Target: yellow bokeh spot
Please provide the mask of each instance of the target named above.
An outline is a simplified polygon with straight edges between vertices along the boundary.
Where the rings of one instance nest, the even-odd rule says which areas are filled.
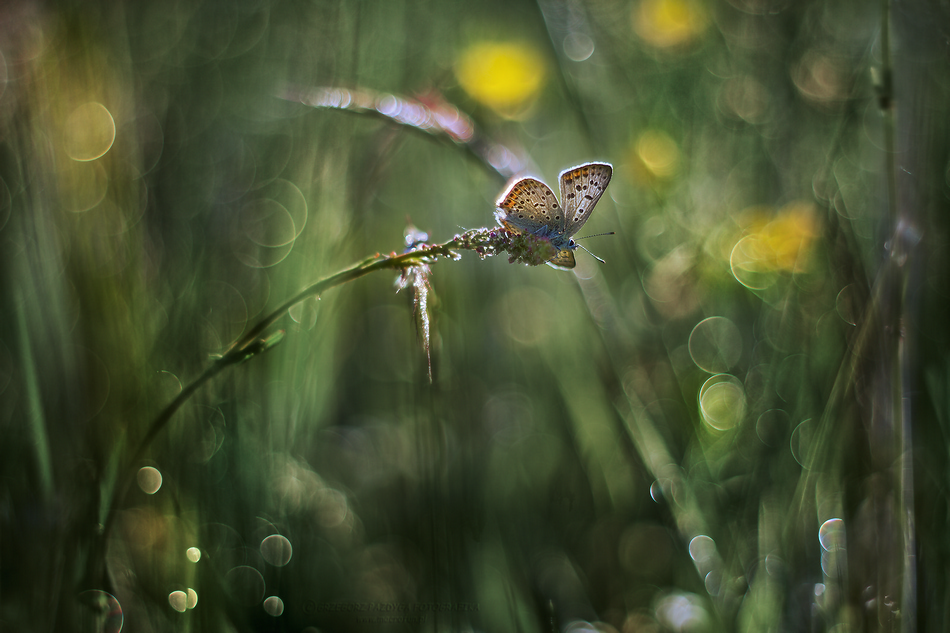
[[[483,42],[472,45],[463,52],[456,65],[456,74],[463,89],[476,100],[506,116],[516,116],[532,103],[543,85],[546,75],[542,56],[534,49],[524,44]]]
[[[67,119],[64,132],[64,148],[68,156],[74,160],[82,162],[95,160],[107,153],[115,141],[116,131],[115,123],[111,113],[104,105],[96,102],[89,102],[74,109]]]
[[[745,393],[741,382],[731,375],[719,374],[709,378],[700,389],[699,396],[700,412],[705,423],[712,429],[719,431],[723,431],[733,428],[743,421],[745,410]]]
[[[633,29],[644,42],[656,48],[668,48],[683,45],[692,41],[705,30],[708,22],[707,15],[702,6],[690,0],[644,0],[635,6],[632,17]]]
[[[817,219],[814,207],[808,203],[795,203],[782,209],[775,219],[766,226],[764,235],[771,248],[776,268],[798,272],[806,267],[811,246],[818,233]]]
[[[674,176],[678,171],[681,158],[679,147],[673,139],[663,132],[656,130],[647,130],[637,138],[633,151],[634,176],[641,182],[648,184]]]
[[[756,207],[746,211],[741,221],[744,226],[744,235],[738,243],[742,246],[741,267],[748,271],[786,271],[796,273],[805,271],[808,267],[812,245],[819,233],[818,218],[813,204],[803,201],[797,201],[789,204],[772,215],[767,208]],[[733,267],[738,263],[734,252],[733,259]]]

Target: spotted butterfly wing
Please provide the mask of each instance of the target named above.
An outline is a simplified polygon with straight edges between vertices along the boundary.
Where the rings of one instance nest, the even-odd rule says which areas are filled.
[[[524,178],[513,183],[497,202],[496,218],[506,228],[548,239],[559,252],[547,263],[555,268],[568,269],[575,267],[575,259],[572,251],[577,247],[571,238],[586,222],[594,206],[602,195],[612,174],[611,165],[603,163],[589,163],[563,171],[560,175],[561,204],[547,185],[533,178]]]
[[[565,238],[569,238],[578,232],[588,219],[594,207],[602,196],[612,176],[612,166],[605,163],[588,163],[562,172],[559,177],[561,199],[564,209],[564,218],[563,233]]]
[[[553,191],[545,184],[533,178],[523,178],[513,183],[506,191],[497,203],[498,212],[496,216],[503,225],[517,231],[550,238],[550,232],[555,223],[563,220],[564,214]]]

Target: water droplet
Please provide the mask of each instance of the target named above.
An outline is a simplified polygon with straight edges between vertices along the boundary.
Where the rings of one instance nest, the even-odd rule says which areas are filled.
[[[170,593],[168,597],[169,605],[175,610],[181,613],[187,610],[187,594],[183,591],[177,590]]]
[[[277,534],[273,534],[263,539],[260,548],[261,554],[265,561],[272,565],[279,567],[286,565],[291,560],[292,554],[292,546],[289,540],[284,536]]]
[[[161,487],[163,479],[160,471],[153,467],[141,467],[137,474],[137,482],[140,488],[147,494],[151,495],[156,493]]]
[[[719,374],[709,378],[700,390],[699,399],[700,411],[704,421],[708,426],[718,431],[723,431],[734,428],[744,419],[746,406],[744,390],[742,385],[735,377],[725,374]]]
[[[594,41],[586,33],[571,33],[565,37],[563,44],[563,49],[566,56],[573,61],[578,62],[584,61],[591,57],[595,49]]]
[[[264,600],[263,606],[265,611],[271,616],[278,617],[282,615],[284,608],[284,603],[278,596],[270,596]]]
[[[690,335],[688,344],[691,357],[698,367],[712,374],[722,373],[731,369],[737,362],[741,356],[743,347],[741,334],[737,326],[729,319],[719,316],[715,316],[704,319],[694,327]]]

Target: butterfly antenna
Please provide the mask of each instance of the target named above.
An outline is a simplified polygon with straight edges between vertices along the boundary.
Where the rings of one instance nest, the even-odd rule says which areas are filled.
[[[578,238],[574,238],[575,243],[577,240],[590,238],[594,237],[603,236],[615,235],[615,232],[611,231],[612,232],[608,232],[599,234],[590,235]]]
[[[578,243],[578,240],[601,236],[615,235],[614,231],[604,233],[591,235],[590,235],[579,238],[575,238],[573,241],[575,244],[587,252],[595,259],[601,263],[606,263],[606,261],[595,255],[588,249],[582,245]]]
[[[585,247],[584,246],[577,243],[576,245],[578,246],[587,252],[595,259],[601,263],[606,264],[605,260],[604,260],[599,257],[595,255]],[[593,236],[587,236],[590,237],[595,237]]]

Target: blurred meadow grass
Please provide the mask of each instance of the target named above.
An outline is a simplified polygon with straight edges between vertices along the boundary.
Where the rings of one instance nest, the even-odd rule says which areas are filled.
[[[947,8],[940,4],[746,0],[542,0],[538,2],[247,2],[12,3],[0,9],[0,451],[0,625],[5,630],[194,631],[942,631],[949,627],[947,306],[948,116]],[[606,265],[579,251],[574,273],[466,253],[429,265],[432,382],[410,289],[395,293],[395,271],[376,273],[300,302],[272,328],[287,332],[273,348],[201,381],[214,359],[305,286],[380,253],[401,252],[410,222],[438,244],[467,229],[491,226],[496,198],[510,176],[532,174],[553,186],[560,170],[591,160],[613,163],[614,177],[582,234],[617,232],[585,243]],[[408,113],[437,112],[441,126],[426,128]]]

